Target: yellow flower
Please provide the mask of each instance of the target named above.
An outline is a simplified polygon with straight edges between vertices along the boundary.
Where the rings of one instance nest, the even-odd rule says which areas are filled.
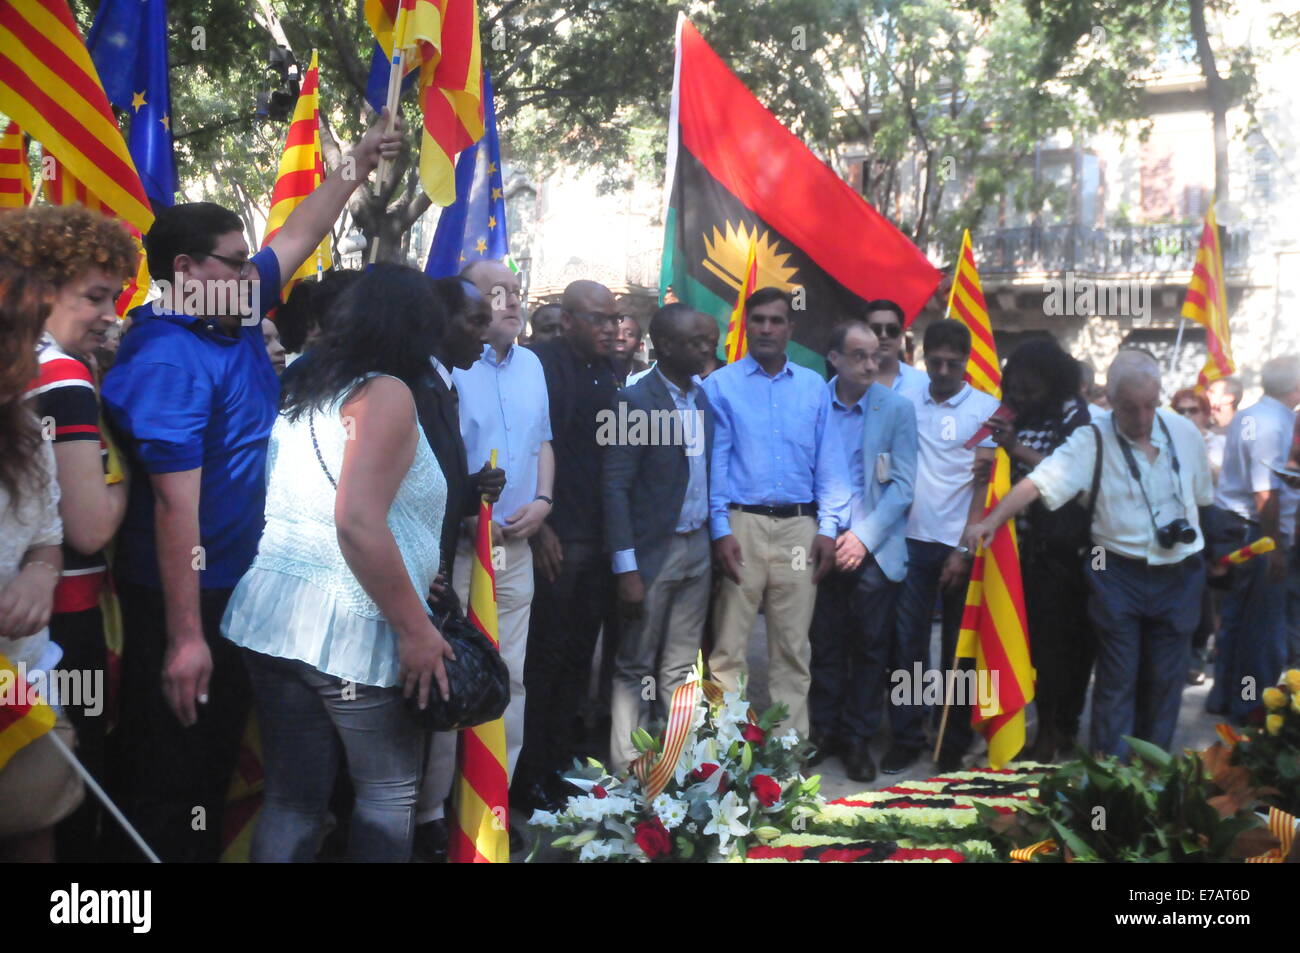
[[[1262,694],[1262,699],[1266,708],[1275,711],[1286,706],[1286,698],[1283,692],[1279,689],[1275,687],[1265,688]]]
[[[1289,669],[1284,676],[1284,681],[1293,693],[1300,692],[1300,669]]]
[[[1281,730],[1283,723],[1283,716],[1279,714],[1271,714],[1266,717],[1266,729],[1270,735],[1277,735]]]
[[[1291,703],[1291,708],[1295,713],[1300,714],[1300,692],[1292,694]]]

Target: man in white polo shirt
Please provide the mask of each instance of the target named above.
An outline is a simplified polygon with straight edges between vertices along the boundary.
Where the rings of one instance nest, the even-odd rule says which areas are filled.
[[[1287,546],[1295,526],[1295,495],[1287,489],[1273,467],[1284,467],[1290,454],[1296,404],[1300,402],[1300,358],[1292,355],[1270,359],[1260,370],[1265,395],[1256,403],[1236,414],[1227,428],[1223,462],[1215,502],[1218,509],[1227,512],[1227,532],[1233,544],[1244,545],[1264,536],[1272,536],[1278,547],[1266,556],[1234,568],[1232,587],[1223,602],[1221,626],[1217,645],[1215,679],[1206,709],[1241,722],[1258,706],[1263,689],[1274,684],[1287,660],[1286,600]]]
[[[942,591],[942,657],[933,667],[946,670],[955,653],[971,556],[959,546],[964,529],[982,515],[989,467],[976,461],[992,461],[995,450],[991,438],[970,450],[963,446],[998,408],[998,399],[975,389],[963,379],[971,349],[970,331],[956,320],[940,320],[927,327],[923,340],[927,378],[924,387],[905,386],[901,392],[915,404],[918,432],[918,455],[914,499],[907,521],[907,573],[899,593],[893,646],[888,665],[891,672],[891,745],[881,762],[882,773],[901,773],[917,759],[923,746],[923,705],[912,703],[919,692],[902,692],[902,699],[894,699],[895,673],[905,672],[908,685],[915,681],[917,665],[928,669],[931,623],[936,597]],[[960,700],[948,718],[939,770],[955,770],[971,739],[968,700]]]
[[[1089,612],[1099,642],[1092,705],[1091,749],[1096,754],[1124,756],[1129,749],[1122,736],[1133,736],[1171,750],[1190,656],[1192,633],[1199,621],[1205,577],[1199,509],[1212,503],[1213,491],[1205,442],[1193,422],[1160,407],[1160,367],[1146,351],[1121,350],[1107,371],[1107,389],[1112,414],[1088,427],[1081,427],[1009,492],[987,517],[969,529],[963,542],[973,549],[988,544],[997,527],[1039,498],[1052,511],[1092,489],[1095,474],[1098,486],[1090,531],[1094,548],[1084,564],[1090,590]],[[1102,463],[1096,472],[1099,435]]]
[[[482,356],[468,370],[456,369],[451,373],[459,399],[460,430],[470,467],[475,470],[489,461],[492,449],[498,452],[496,465],[506,473],[506,484],[493,508],[493,538],[500,652],[510,672],[511,699],[505,714],[507,773],[512,776],[522,743],[525,704],[524,669],[534,580],[532,550],[528,541],[550,512],[554,473],[547,385],[539,359],[529,350],[514,343],[522,330],[518,277],[500,261],[486,260],[471,264],[462,274],[481,291],[492,312]],[[417,845],[425,855],[434,854],[444,836],[442,831],[428,832],[423,826],[440,818],[455,775],[456,733],[438,733],[432,742],[417,812]],[[462,605],[468,606],[474,537],[467,527],[461,527],[453,573],[453,587]]]

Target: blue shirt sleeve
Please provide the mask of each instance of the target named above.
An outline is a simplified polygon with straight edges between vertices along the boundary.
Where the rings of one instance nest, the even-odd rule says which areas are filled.
[[[714,410],[714,435],[709,478],[709,513],[710,535],[714,541],[732,533],[727,507],[730,501],[730,487],[728,479],[728,469],[732,440],[730,408],[711,376],[703,381],[702,387]]]
[[[814,491],[818,509],[819,534],[835,539],[839,526],[848,524],[852,498],[851,479],[846,455],[841,442],[830,431],[832,409],[830,391],[820,386],[821,402],[816,423],[817,453],[814,476]]]
[[[272,309],[281,303],[282,275],[279,261],[273,249],[267,246],[250,257],[256,269],[259,281],[258,292],[259,297],[258,322]]]
[[[190,369],[171,363],[145,360],[132,362],[106,377],[101,395],[109,416],[120,429],[130,435],[135,453],[149,473],[154,474],[192,470],[202,466],[204,455],[204,436],[211,416],[212,394],[210,381]]]

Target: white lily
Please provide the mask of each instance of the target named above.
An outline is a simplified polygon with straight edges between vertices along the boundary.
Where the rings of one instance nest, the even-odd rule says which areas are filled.
[[[741,837],[749,833],[749,827],[739,818],[748,812],[748,808],[743,804],[734,791],[729,791],[723,798],[708,802],[712,817],[704,829],[704,834],[716,834],[719,838],[719,850],[725,849],[729,837]]]

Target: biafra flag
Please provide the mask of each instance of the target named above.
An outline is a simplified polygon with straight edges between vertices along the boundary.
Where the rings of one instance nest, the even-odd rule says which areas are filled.
[[[723,332],[741,284],[751,240],[757,247],[758,287],[774,286],[795,292],[804,309],[796,312],[791,358],[820,371],[829,332],[841,319],[860,315],[864,300],[887,297],[899,303],[910,321],[934,294],[942,275],[911,242],[787,130],[743,85],[684,17],[679,17],[669,136],[666,227],[660,290],[716,318]]]

